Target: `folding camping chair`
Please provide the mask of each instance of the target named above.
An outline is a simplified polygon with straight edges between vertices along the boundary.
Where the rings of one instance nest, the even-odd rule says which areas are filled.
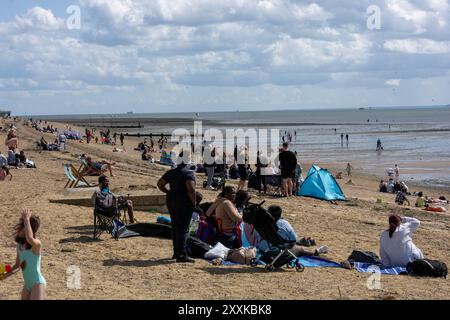
[[[260,262],[264,264],[267,271],[271,272],[285,264],[288,268],[295,268],[298,273],[304,271],[304,267],[297,258],[290,250],[295,244],[295,241],[291,242],[284,240],[278,233],[278,227],[275,220],[272,216],[266,209],[262,207],[263,202],[259,204],[247,204],[243,213],[243,221],[253,226],[263,240],[267,241],[269,245],[269,250],[261,255],[260,254],[258,259],[252,259],[250,262],[253,267],[257,266]]]
[[[63,167],[64,167],[64,171],[68,179],[68,180],[64,188],[77,188],[81,182],[82,183],[84,187],[91,187],[96,186],[89,183],[80,172],[80,171],[75,168],[72,164],[64,164]]]
[[[106,231],[117,240],[119,235],[118,232],[114,232],[115,227],[115,223],[121,222],[119,224],[128,225],[127,212],[127,201],[129,198],[129,194],[127,198],[123,196],[119,196],[118,201],[118,206],[112,210],[112,214],[107,214],[101,211],[94,204],[94,239],[99,239],[100,236]]]

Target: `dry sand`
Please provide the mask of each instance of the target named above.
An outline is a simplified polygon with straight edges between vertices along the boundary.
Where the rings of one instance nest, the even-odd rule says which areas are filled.
[[[450,299],[449,280],[403,276],[382,276],[380,290],[369,290],[366,283],[370,275],[351,270],[319,268],[308,268],[302,273],[284,269],[270,274],[262,269],[245,266],[231,267],[211,266],[207,261],[197,260],[195,264],[183,265],[169,260],[172,254],[171,241],[154,238],[130,238],[117,241],[104,234],[100,241],[92,241],[92,209],[81,207],[49,203],[50,199],[72,196],[78,192],[64,192],[65,177],[62,166],[66,162],[77,164],[76,154],[87,153],[94,157],[116,161],[115,177],[110,180],[115,193],[156,192],[156,182],[166,168],[156,165],[152,166],[140,160],[140,153],[132,151],[137,139],[126,139],[126,152],[113,153],[111,146],[82,144],[70,141],[68,153],[35,151],[35,142],[43,135],[17,122],[20,149],[36,163],[38,168],[12,170],[13,180],[0,182],[2,201],[0,212],[0,262],[13,263],[15,258],[15,245],[11,236],[13,227],[19,218],[21,208],[29,207],[41,217],[42,227],[38,235],[43,243],[42,271],[48,283],[47,299]],[[330,249],[328,257],[338,262],[346,259],[354,248],[378,252],[378,237],[386,227],[387,216],[393,212],[416,217],[423,222],[414,237],[414,241],[427,257],[450,262],[450,215],[427,212],[410,207],[399,207],[393,204],[394,195],[376,193],[378,183],[376,177],[355,173],[352,186],[345,184],[346,179],[339,182],[350,201],[332,205],[327,202],[306,198],[283,199],[267,197],[267,204],[277,204],[282,206],[285,218],[293,225],[300,237],[307,236],[314,237],[318,245],[327,244]],[[22,275],[18,274],[0,283],[0,299],[18,299],[23,285]],[[73,264],[81,269],[81,289],[67,289],[68,269]],[[157,213],[137,212],[137,219],[154,223]],[[450,197],[449,192],[421,188],[429,195]],[[201,190],[207,200],[213,200],[216,193]],[[49,142],[55,140],[53,135],[45,134]],[[5,133],[1,132],[0,141],[4,141]],[[2,127],[13,120],[2,121]],[[263,199],[253,193],[254,200]],[[198,175],[200,186],[204,178]],[[377,198],[382,199],[382,204],[376,203]],[[303,163],[305,170],[310,164]]]

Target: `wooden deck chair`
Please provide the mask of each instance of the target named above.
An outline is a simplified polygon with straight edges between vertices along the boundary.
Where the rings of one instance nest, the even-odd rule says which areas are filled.
[[[83,183],[85,187],[92,187],[96,185],[94,185],[89,183],[77,169],[71,164],[64,164],[64,171],[68,179],[68,180],[64,188],[76,188],[81,183]]]
[[[81,164],[79,169],[77,170],[80,172],[87,172],[87,176],[99,176],[103,175],[103,171],[101,170],[99,170],[88,164],[86,159],[81,157],[80,158],[80,162]]]

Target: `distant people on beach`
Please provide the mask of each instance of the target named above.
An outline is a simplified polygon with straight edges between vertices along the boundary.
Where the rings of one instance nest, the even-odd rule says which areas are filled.
[[[416,260],[425,258],[422,251],[416,247],[412,240],[413,233],[415,232],[420,225],[420,220],[410,217],[401,217],[397,215],[391,215],[389,218],[389,229],[382,232],[380,239],[380,255],[383,266],[393,266],[406,267],[407,264]]]
[[[398,164],[395,164],[394,168],[395,182],[398,182],[399,181],[400,173],[399,169]]]
[[[378,138],[377,143],[376,151],[380,151],[383,150],[382,144],[380,138],[379,140]]]
[[[341,146],[343,146],[343,143],[344,135],[342,132],[340,136],[341,140]]]
[[[297,164],[297,159],[294,153],[291,150],[290,152],[288,143],[283,143],[281,151],[279,155],[279,161],[281,173],[282,182],[283,190],[283,195],[286,197],[291,197],[293,194],[293,180],[295,177],[295,171]]]
[[[346,144],[348,147],[349,141],[349,136],[347,133],[345,137],[346,137]]]
[[[125,137],[123,133],[120,134],[120,138],[121,146],[125,145],[124,144],[124,139]]]

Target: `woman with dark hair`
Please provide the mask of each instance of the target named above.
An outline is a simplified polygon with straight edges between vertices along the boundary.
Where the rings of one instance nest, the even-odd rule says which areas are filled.
[[[249,201],[250,197],[247,191],[243,190],[238,190],[240,191],[237,191],[234,202],[238,212],[242,214],[244,207],[247,203]]]
[[[417,248],[412,241],[412,234],[420,226],[420,221],[414,218],[408,217],[401,217],[397,215],[391,215],[389,218],[389,229],[384,231],[381,235],[380,240],[380,254],[383,265],[388,266],[398,266],[405,267],[408,263],[418,259],[423,259],[424,257],[420,249]]]

